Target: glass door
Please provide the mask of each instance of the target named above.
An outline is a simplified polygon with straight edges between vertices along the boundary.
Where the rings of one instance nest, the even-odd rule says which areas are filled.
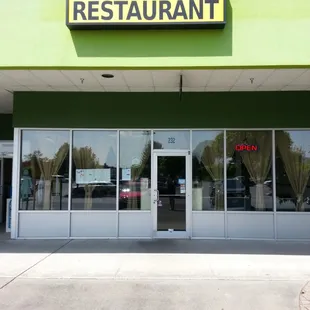
[[[165,152],[155,151],[153,161],[154,165],[152,182],[153,188],[153,203],[155,231],[155,237],[170,238],[185,238],[189,237],[188,230],[189,232],[188,226],[190,213],[189,209],[191,193],[190,184],[189,167],[189,159],[188,152],[181,151],[179,152]]]

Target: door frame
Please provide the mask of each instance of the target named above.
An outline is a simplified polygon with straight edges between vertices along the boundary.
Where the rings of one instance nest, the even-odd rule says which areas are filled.
[[[5,214],[4,209],[8,208],[7,207],[6,201],[3,200],[4,190],[4,165],[5,159],[12,159],[12,172],[13,170],[13,156],[0,156],[0,223],[5,223],[6,221],[6,217],[4,216],[3,218],[2,214]],[[12,175],[13,177],[13,174]]]
[[[4,158],[2,157],[0,157],[0,223],[6,222],[5,221],[5,220],[2,216],[3,212],[3,208],[6,208],[3,201],[3,187],[4,169]]]
[[[190,150],[153,150],[152,155],[151,183],[151,199],[153,226],[153,238],[167,238],[171,239],[176,238],[183,239],[187,238],[191,238],[192,232],[192,227],[191,223],[192,219],[192,158]],[[158,157],[167,156],[173,157],[177,156],[181,157],[185,157],[186,181],[186,231],[175,231],[171,232],[167,231],[157,231],[157,192],[156,187],[157,189]]]

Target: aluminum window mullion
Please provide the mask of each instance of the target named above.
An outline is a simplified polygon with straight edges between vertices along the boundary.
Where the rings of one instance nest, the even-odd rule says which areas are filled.
[[[151,201],[150,200],[151,209],[152,221],[151,219],[152,225],[152,238],[154,238],[156,234],[157,228],[157,211],[155,207],[154,206],[153,200],[155,180],[154,179],[156,174],[155,173],[156,168],[155,165],[155,160],[157,163],[157,157],[154,152],[154,130],[151,130],[151,176],[151,193],[150,197]]]
[[[189,209],[190,218],[189,223],[190,227],[189,228],[189,238],[191,239],[193,235],[193,145],[192,140],[193,142],[192,133],[193,135],[193,130],[190,130],[190,151],[189,168],[191,177],[190,188],[190,206],[188,207]]]
[[[120,130],[117,130],[117,140],[116,151],[117,155],[116,172],[116,238],[119,238],[119,213],[120,215],[119,208],[119,190],[120,166]]]
[[[19,196],[20,198],[20,175],[21,159],[22,137],[22,130],[18,128],[14,128],[14,136],[13,155],[12,184],[12,208],[11,213],[12,211],[11,218],[11,239],[18,239],[19,229],[19,211],[20,206],[19,205],[20,201]]]
[[[68,234],[68,238],[72,237],[71,236],[71,219],[72,201],[72,163],[73,157],[72,159],[73,141],[73,130],[70,130],[69,145],[69,173],[68,192]]]
[[[226,139],[227,135],[227,130],[224,130],[224,139],[223,137],[224,143],[224,234],[225,238],[228,238],[228,230],[227,226],[228,222],[227,215],[227,143]]]
[[[277,239],[277,215],[276,192],[276,147],[275,134],[275,130],[272,130],[272,175],[273,193],[273,211],[274,217],[273,215],[274,221],[274,237],[276,241]]]

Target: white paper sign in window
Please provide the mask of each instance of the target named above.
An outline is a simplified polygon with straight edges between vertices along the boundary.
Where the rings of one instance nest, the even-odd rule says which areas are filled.
[[[122,171],[122,180],[125,181],[130,181],[131,179],[131,169],[129,168],[130,169],[126,168],[123,168]]]
[[[79,184],[87,184],[106,183],[110,183],[111,181],[111,169],[77,169],[76,172],[76,183]]]

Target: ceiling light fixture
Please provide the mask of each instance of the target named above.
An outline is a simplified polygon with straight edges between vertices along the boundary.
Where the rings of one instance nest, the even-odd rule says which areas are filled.
[[[104,78],[114,78],[114,75],[110,74],[102,74],[101,76]]]

